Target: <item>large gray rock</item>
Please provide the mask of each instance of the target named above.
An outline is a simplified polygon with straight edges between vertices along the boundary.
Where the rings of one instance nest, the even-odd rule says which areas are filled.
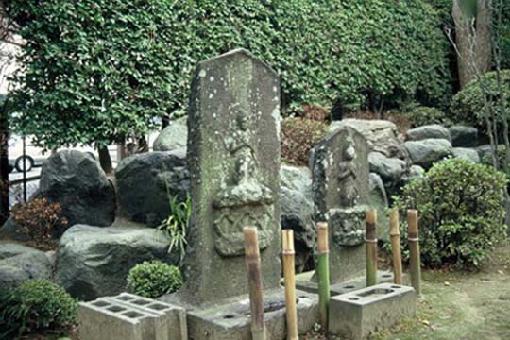
[[[0,239],[5,240],[11,240],[21,242],[25,242],[30,240],[30,239],[27,234],[23,232],[19,226],[15,223],[12,217],[9,217],[9,218],[0,229]]]
[[[480,163],[480,158],[479,154],[477,150],[473,148],[458,147],[454,147],[452,150],[453,154],[453,157],[466,160],[475,163]]]
[[[452,155],[452,150],[451,143],[444,139],[427,139],[419,141],[410,141],[403,143],[408,152],[413,163],[421,166],[425,168],[429,168],[433,163],[444,159]]]
[[[345,119],[340,121],[332,123],[330,129],[331,132],[335,131],[343,127],[350,127],[359,131],[367,140],[369,150],[379,152],[390,158],[398,158],[405,161],[409,158],[399,138],[399,132],[397,126],[392,122],[384,120],[373,120],[351,119]]]
[[[368,156],[369,168],[370,172],[376,173],[381,176],[385,184],[388,183],[388,184],[398,183],[402,175],[406,169],[406,163],[398,158],[388,158],[381,153],[377,152],[370,152]]]
[[[313,260],[313,252],[315,244],[315,229],[313,216],[314,214],[314,208],[312,188],[312,174],[308,167],[299,167],[287,165],[282,165],[281,170],[281,197],[280,195],[282,213],[281,214],[281,223],[282,229],[293,229],[295,234],[296,258],[296,267],[298,272],[309,269],[307,265]]]
[[[457,147],[474,147],[478,145],[478,130],[477,128],[461,126],[454,126],[450,128],[452,146]]]
[[[40,195],[47,198],[51,202],[59,202],[61,206],[63,215],[68,219],[69,225],[80,224],[90,224],[98,226],[108,226],[113,222],[115,211],[115,200],[113,186],[97,162],[88,154],[73,150],[62,150],[51,156],[43,165],[40,184]]]
[[[52,267],[53,263],[50,258],[42,251],[17,244],[8,243],[6,244],[0,244],[0,289],[9,288],[13,288],[25,281],[33,279],[51,279],[52,273]]]
[[[411,129],[406,132],[406,140],[411,141],[418,141],[428,139],[445,139],[449,141],[451,140],[450,130],[440,125],[429,125]]]
[[[388,239],[388,219],[386,211],[388,207],[388,200],[382,178],[378,174],[374,173],[369,173],[369,206],[373,208],[377,209],[378,214],[378,218],[377,237],[384,240]]]
[[[153,152],[134,155],[123,160],[115,170],[115,175],[117,191],[117,199],[120,215],[136,222],[143,223],[150,227],[157,227],[169,214],[169,200],[175,196],[184,201],[189,190],[190,182],[189,173],[186,167],[186,150],[182,148],[169,152]]]
[[[170,263],[175,262],[177,258],[168,254],[169,240],[166,234],[158,230],[147,228],[101,228],[84,225],[77,225],[65,231],[60,240],[60,245],[58,253],[58,261],[55,280],[73,296],[83,300],[89,300],[99,297],[119,294],[126,289],[126,280],[129,270],[136,264],[155,259]]]
[[[481,145],[476,148],[480,157],[480,160],[482,163],[491,165],[493,164],[492,155],[492,146],[490,145]],[[497,152],[496,153],[501,156],[504,153],[505,147],[504,145],[498,145],[496,148]]]
[[[170,122],[169,126],[162,130],[158,137],[156,139],[153,144],[153,151],[169,151],[187,146],[187,140],[188,132],[187,128],[186,117],[182,117],[177,119]]]

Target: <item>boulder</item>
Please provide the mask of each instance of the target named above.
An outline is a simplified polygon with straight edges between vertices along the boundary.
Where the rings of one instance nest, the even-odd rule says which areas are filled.
[[[62,150],[53,155],[43,164],[40,185],[40,195],[47,198],[51,202],[56,202],[60,203],[63,215],[68,219],[69,225],[80,224],[90,224],[98,226],[108,226],[113,222],[115,211],[115,198],[113,186],[99,165],[91,155],[74,150]]]
[[[387,240],[388,238],[388,224],[389,226],[388,218],[386,212],[387,207],[388,209],[388,200],[384,186],[382,178],[378,174],[374,173],[369,173],[369,206],[378,210],[378,219],[377,238]]]
[[[188,135],[187,124],[187,117],[182,117],[175,120],[171,121],[168,127],[164,128],[156,139],[153,144],[153,151],[169,151],[187,146],[187,139]]]
[[[186,151],[183,147],[169,152],[153,152],[134,155],[123,160],[115,170],[115,177],[117,192],[118,211],[120,215],[136,222],[143,223],[150,227],[157,227],[169,214],[169,201],[175,196],[184,201],[189,190],[190,184],[189,172],[186,167]]]
[[[479,154],[477,150],[473,148],[458,147],[454,147],[452,150],[454,158],[458,158],[462,159],[476,163],[480,163],[480,158]]]
[[[43,252],[34,248],[12,243],[5,244],[0,244],[0,289],[9,288],[13,288],[25,281],[33,279],[52,279],[53,260]]]
[[[299,167],[282,164],[281,171],[281,223],[282,229],[293,229],[295,234],[296,260],[296,267],[298,272],[309,269],[310,262],[313,262],[313,252],[315,244],[314,207],[312,188],[312,175],[310,170],[306,167]]]
[[[371,152],[368,154],[369,170],[370,172],[378,174],[382,179],[386,183],[390,184],[398,183],[402,175],[406,169],[406,163],[398,158],[388,158],[381,153],[377,152]]]
[[[389,158],[398,158],[406,161],[408,157],[406,150],[403,146],[399,138],[399,132],[397,126],[392,122],[384,120],[373,120],[351,119],[344,119],[344,120],[333,122],[330,127],[330,131],[333,132],[342,127],[347,126],[356,129],[366,137],[370,152],[371,151],[379,152]]]
[[[401,182],[401,186],[403,186],[415,179],[424,177],[426,173],[426,170],[422,167],[418,165],[412,165],[409,169],[408,173],[403,176]]]
[[[493,164],[492,157],[492,146],[490,145],[481,145],[476,148],[480,158],[481,163],[492,165]],[[504,145],[500,145],[496,147],[497,152],[500,156],[504,154],[505,147]]]
[[[16,224],[12,218],[13,217],[9,217],[9,218],[0,229],[0,239],[7,240],[12,240],[20,242],[24,242],[29,241],[29,238],[27,234],[22,232],[20,227]]]
[[[457,147],[474,147],[478,145],[478,130],[477,128],[461,126],[454,126],[449,129],[450,130],[452,146]]]
[[[410,141],[403,143],[408,152],[413,163],[421,166],[425,168],[431,167],[433,163],[444,159],[452,155],[452,149],[451,144],[448,140],[442,139],[427,139],[419,141]]]
[[[82,300],[90,300],[98,297],[115,295],[125,291],[128,272],[136,264],[151,260],[160,260],[168,263],[177,262],[178,257],[168,254],[169,240],[167,235],[161,231],[149,228],[138,227],[134,228],[102,228],[85,225],[76,225],[68,230],[62,235],[58,252],[58,261],[55,280],[73,296]]]
[[[418,141],[428,139],[444,139],[450,141],[451,139],[450,130],[440,125],[429,125],[411,129],[406,132],[406,140],[411,141]]]

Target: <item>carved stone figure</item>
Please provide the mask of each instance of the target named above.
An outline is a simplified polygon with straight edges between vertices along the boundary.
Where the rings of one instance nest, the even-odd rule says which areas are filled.
[[[356,151],[351,137],[347,137],[346,145],[344,147],[343,156],[343,160],[338,163],[338,187],[340,188],[339,193],[340,202],[343,207],[351,207],[355,205],[359,199],[359,192],[356,181],[357,177],[355,165]]]

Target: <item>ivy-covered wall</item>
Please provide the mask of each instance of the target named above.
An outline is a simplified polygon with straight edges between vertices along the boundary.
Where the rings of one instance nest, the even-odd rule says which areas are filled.
[[[35,119],[46,113],[51,113],[43,127],[40,123],[24,123],[23,128],[27,133],[38,135],[42,128],[47,134],[40,139],[45,144],[85,143],[95,141],[101,136],[105,141],[122,138],[130,131],[141,132],[153,116],[160,116],[186,107],[190,88],[190,82],[196,63],[236,47],[244,47],[267,62],[282,75],[285,109],[304,102],[329,105],[339,97],[345,106],[355,108],[362,106],[367,99],[389,108],[403,101],[418,100],[427,105],[445,105],[449,97],[451,80],[448,62],[448,43],[440,29],[440,20],[432,6],[420,0],[395,1],[375,0],[129,0],[9,0],[9,10],[23,26],[21,34],[28,42],[21,59],[26,65],[27,77],[17,78],[21,88],[14,95],[16,109]],[[96,131],[81,133],[89,126],[95,126]]]

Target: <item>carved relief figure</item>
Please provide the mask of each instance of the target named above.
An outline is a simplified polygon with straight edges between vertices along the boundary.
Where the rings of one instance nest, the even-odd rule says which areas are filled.
[[[355,163],[356,153],[354,144],[352,138],[348,136],[347,143],[343,151],[342,160],[338,165],[338,176],[337,176],[340,195],[340,204],[344,207],[352,207],[357,204],[359,197],[359,193],[356,181],[357,177]]]

